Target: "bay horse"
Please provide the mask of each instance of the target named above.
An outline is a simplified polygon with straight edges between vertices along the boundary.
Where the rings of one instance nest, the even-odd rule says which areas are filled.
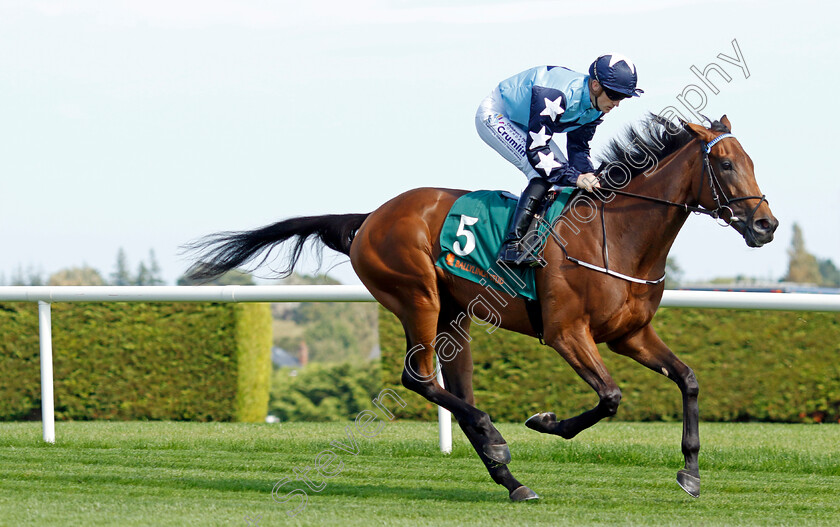
[[[534,500],[540,496],[514,478],[507,466],[511,459],[509,448],[487,413],[474,406],[469,329],[472,322],[485,325],[490,318],[496,326],[536,337],[542,325],[542,337],[594,390],[600,399],[596,406],[574,417],[558,421],[552,412],[537,413],[526,421],[528,428],[569,439],[617,411],[622,393],[605,366],[595,344],[605,342],[611,351],[629,357],[678,384],[683,400],[682,450],[686,463],[677,475],[678,484],[693,497],[700,496],[698,383],[692,370],[676,357],[650,326],[662,296],[666,257],[680,229],[691,212],[707,214],[735,229],[752,248],[771,242],[778,224],[756,182],[753,162],[730,132],[731,124],[725,115],[707,127],[693,123],[665,121],[653,115],[608,145],[600,178],[602,188],[592,193],[577,192],[562,218],[579,220],[556,222],[541,255],[545,264],[534,273],[541,311],[535,322],[524,299],[494,295],[487,288],[451,274],[436,266],[443,222],[455,200],[468,191],[436,188],[417,188],[397,196],[369,214],[328,215],[294,218],[250,231],[216,233],[186,246],[198,256],[187,274],[195,280],[207,280],[247,263],[263,264],[279,243],[294,241],[283,273],[291,273],[309,237],[349,257],[355,272],[376,300],[400,319],[406,334],[407,350],[401,384],[452,413],[494,481],[506,488],[512,501]],[[477,297],[494,304],[478,314],[474,304]],[[443,386],[436,381],[435,353],[444,377]]]

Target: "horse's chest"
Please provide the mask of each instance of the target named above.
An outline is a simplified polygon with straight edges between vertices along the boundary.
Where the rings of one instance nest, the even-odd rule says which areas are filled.
[[[614,339],[645,326],[652,320],[656,307],[650,300],[629,296],[622,301],[614,303],[598,315],[592,317],[592,332],[597,341],[606,341]]]

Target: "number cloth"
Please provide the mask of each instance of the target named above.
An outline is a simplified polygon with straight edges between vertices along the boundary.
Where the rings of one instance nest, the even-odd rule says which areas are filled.
[[[451,208],[444,222],[440,237],[441,253],[436,262],[437,266],[457,276],[506,293],[510,296],[536,300],[535,268],[515,268],[496,262],[496,256],[502,244],[517,203],[517,197],[505,191],[475,191],[458,198]],[[540,253],[549,234],[547,225],[552,225],[560,216],[569,198],[575,189],[568,187],[561,190],[545,216],[545,222],[539,222],[538,232],[540,237],[539,247],[532,252]]]

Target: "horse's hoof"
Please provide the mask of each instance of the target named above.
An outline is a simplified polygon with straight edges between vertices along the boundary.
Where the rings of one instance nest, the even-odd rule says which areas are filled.
[[[532,415],[525,423],[526,427],[542,433],[550,433],[550,426],[556,422],[556,415],[552,412],[545,412]]]
[[[536,493],[529,488],[523,485],[519,487],[513,491],[509,494],[511,501],[517,502],[522,501],[536,500],[540,498]]]
[[[691,474],[687,471],[685,469],[678,471],[677,480],[681,488],[693,497],[697,498],[700,494],[700,478]]]
[[[491,445],[485,445],[482,449],[484,453],[491,461],[505,465],[511,462],[511,457],[510,450],[505,442],[501,444]]]

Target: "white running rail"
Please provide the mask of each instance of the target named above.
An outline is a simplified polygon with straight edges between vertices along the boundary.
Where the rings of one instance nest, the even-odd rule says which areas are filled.
[[[316,302],[371,302],[376,301],[363,285],[291,285],[287,286],[21,286],[0,286],[0,302],[7,301],[38,302],[39,314],[43,440],[50,443],[55,443],[51,326],[50,304],[57,302]],[[660,306],[668,307],[814,311],[840,311],[840,295],[790,293],[717,292],[666,290]],[[451,419],[448,411],[439,407],[439,436],[441,452],[451,453]]]

